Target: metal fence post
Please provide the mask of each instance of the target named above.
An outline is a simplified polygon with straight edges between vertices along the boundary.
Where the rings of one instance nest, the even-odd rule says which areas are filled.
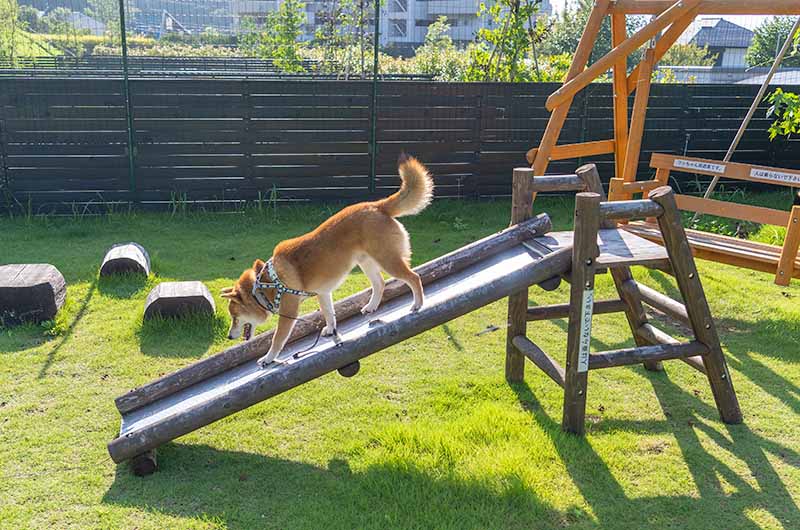
[[[138,203],[136,178],[135,169],[135,164],[136,146],[134,128],[133,109],[129,78],[128,53],[127,46],[125,8],[124,0],[119,0],[119,7],[123,79],[123,89],[125,101],[128,144],[129,191],[131,196],[132,202]]]
[[[371,110],[371,128],[370,132],[371,144],[371,162],[369,188],[370,194],[374,194],[376,190],[377,156],[377,143],[377,112],[379,61],[380,21],[380,12],[381,4],[380,0],[375,0],[375,24],[374,35],[373,58],[373,74],[372,87]]]

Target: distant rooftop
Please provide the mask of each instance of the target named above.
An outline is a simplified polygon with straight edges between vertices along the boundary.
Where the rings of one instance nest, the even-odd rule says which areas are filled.
[[[750,45],[754,36],[753,32],[747,29],[722,18],[709,18],[700,21],[700,28],[690,41],[700,47],[719,48],[748,48]]]

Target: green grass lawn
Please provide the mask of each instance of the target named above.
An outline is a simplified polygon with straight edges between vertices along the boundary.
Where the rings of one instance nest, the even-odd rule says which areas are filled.
[[[268,257],[275,242],[307,231],[333,212],[333,208],[279,207],[275,213],[169,215],[161,214],[114,215],[96,218],[0,219],[0,262],[48,262],[58,266],[68,281],[68,304],[54,323],[0,330],[0,528],[239,528],[377,528],[542,528],[677,529],[800,528],[800,282],[785,289],[772,284],[772,276],[708,262],[698,263],[745,417],[744,425],[728,426],[720,422],[705,378],[680,361],[667,362],[663,373],[648,373],[638,366],[591,373],[585,439],[560,431],[562,393],[546,376],[528,364],[525,383],[511,387],[504,381],[505,301],[498,302],[366,359],[358,376],[347,380],[333,373],[170,443],[159,450],[160,471],[142,479],[108,460],[105,444],[117,435],[120,420],[112,399],[132,388],[228,346],[226,306],[217,294],[257,257]],[[417,265],[508,225],[509,202],[439,202],[417,217],[406,219]],[[150,287],[165,280],[202,280],[217,298],[215,318],[142,324],[143,304]],[[104,250],[113,243],[131,240],[144,244],[153,257],[154,275],[146,281],[133,279],[98,280],[97,272]],[[598,350],[632,345],[623,316],[596,316],[593,347]],[[564,359],[566,321],[530,324],[528,334],[558,359]],[[560,230],[571,224],[571,202],[540,198],[535,208],[551,212]],[[658,271],[636,270],[639,280],[676,296],[673,280]],[[354,272],[337,294],[337,299],[368,286],[365,276]],[[540,304],[565,301],[567,289],[550,293],[531,289],[531,301]],[[598,278],[598,296],[613,296],[609,277]],[[502,329],[483,333],[491,325]]]

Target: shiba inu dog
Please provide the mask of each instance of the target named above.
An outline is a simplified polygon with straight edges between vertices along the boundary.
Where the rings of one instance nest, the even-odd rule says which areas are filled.
[[[253,328],[262,323],[272,314],[279,314],[279,319],[269,352],[257,362],[264,367],[275,361],[288,340],[298,315],[301,302],[305,297],[317,296],[326,324],[321,334],[338,338],[332,293],[344,280],[354,266],[358,265],[369,279],[372,290],[370,300],[362,309],[362,313],[372,313],[379,307],[384,289],[383,271],[406,283],[413,293],[412,311],[418,310],[424,302],[423,288],[419,276],[409,268],[411,250],[408,232],[396,218],[420,213],[432,201],[433,181],[425,166],[413,157],[401,155],[398,169],[402,182],[400,190],[383,200],[361,203],[345,208],[305,235],[278,243],[269,261],[256,260],[251,268],[244,271],[234,286],[223,290],[221,295],[229,301],[229,311],[232,321],[228,337],[233,340],[243,335],[245,340],[249,339]]]

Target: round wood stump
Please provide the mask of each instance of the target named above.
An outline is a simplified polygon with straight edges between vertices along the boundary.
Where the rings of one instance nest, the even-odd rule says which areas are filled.
[[[40,322],[53,319],[66,300],[66,283],[64,278],[57,268],[49,264],[13,264],[0,266],[0,325],[15,325],[24,322]]]
[[[146,476],[153,473],[158,469],[156,450],[151,450],[136,456],[131,459],[130,464],[132,472],[137,476]]]
[[[360,368],[360,362],[356,361],[352,363],[341,367],[337,370],[340,375],[347,378],[355,376],[359,372]]]
[[[546,291],[553,291],[559,288],[561,284],[561,276],[555,276],[538,284],[539,287]]]
[[[150,319],[157,315],[164,317],[180,317],[195,313],[213,315],[215,311],[215,302],[207,287],[201,281],[185,281],[183,282],[168,282],[162,283],[153,288],[146,299],[145,306],[144,319]]]
[[[108,276],[121,273],[143,274],[145,276],[149,276],[151,269],[150,257],[146,250],[140,244],[133,242],[123,243],[113,245],[106,253],[100,268],[100,276]]]

